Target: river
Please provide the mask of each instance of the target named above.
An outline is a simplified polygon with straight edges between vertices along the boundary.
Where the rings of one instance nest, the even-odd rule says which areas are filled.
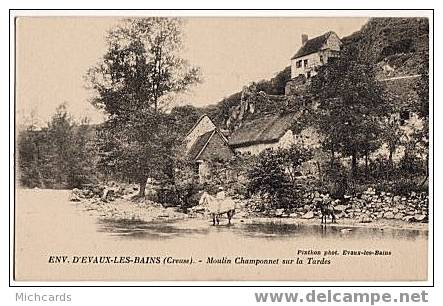
[[[166,221],[146,223],[138,221],[124,221],[102,220],[84,210],[81,205],[68,201],[68,192],[64,190],[17,190],[16,198],[15,243],[15,276],[17,280],[173,280],[367,280],[427,280],[427,255],[428,231],[424,230],[312,225],[272,221],[239,220],[234,218],[234,225],[212,226],[210,220],[192,219],[170,222]],[[98,256],[120,258],[160,258],[160,264],[150,263],[143,264],[116,262],[112,264],[74,263],[72,258],[92,258]],[[278,260],[278,264],[243,264],[248,260]],[[56,256],[67,256],[69,262],[50,262]]]

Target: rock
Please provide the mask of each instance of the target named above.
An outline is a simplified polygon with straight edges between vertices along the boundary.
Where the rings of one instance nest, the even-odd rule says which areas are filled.
[[[300,218],[305,219],[310,219],[314,218],[314,212],[310,211],[306,213]]]
[[[404,214],[400,212],[399,212],[395,214],[394,219],[400,220],[401,219],[404,217]]]
[[[112,189],[105,188],[103,191],[103,193],[101,197],[102,200],[105,201],[110,199],[114,196],[115,192],[115,191],[116,190]]]
[[[334,211],[339,212],[337,213],[344,212],[347,208],[347,206],[345,205],[335,205],[334,207]]]
[[[359,223],[368,223],[372,222],[372,219],[367,215],[361,215],[358,220]]]
[[[282,217],[284,210],[285,209],[276,209],[275,212],[275,216],[280,217]]]
[[[70,193],[69,197],[69,201],[76,202],[80,202],[81,200],[77,193],[74,192],[74,190]]]
[[[402,220],[408,222],[412,222],[414,218],[413,216],[406,216],[402,218]]]
[[[394,213],[389,211],[387,213],[386,211],[383,215],[383,218],[386,219],[393,219],[394,217]]]
[[[426,222],[427,220],[427,216],[422,214],[417,214],[413,216],[414,220],[414,221],[419,222]]]

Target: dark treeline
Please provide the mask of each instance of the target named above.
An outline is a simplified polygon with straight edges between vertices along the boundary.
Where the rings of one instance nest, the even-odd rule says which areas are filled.
[[[96,177],[93,175],[97,156],[94,144],[95,127],[85,118],[77,123],[68,112],[65,104],[61,104],[45,127],[39,128],[32,124],[25,126],[19,131],[17,147],[18,153],[19,182],[24,187],[57,188],[77,187],[90,182]]]
[[[33,122],[22,125],[19,129],[17,140],[17,151],[18,181],[21,186],[29,188],[52,188],[57,189],[82,187],[86,184],[94,184],[107,179],[132,182],[114,171],[107,162],[106,150],[102,150],[103,141],[100,137],[103,124],[91,124],[87,118],[76,120],[68,111],[65,104],[61,104],[46,125],[38,128]],[[189,105],[173,107],[171,111],[163,118],[175,127],[169,129],[169,133],[173,139],[178,141],[193,125],[202,113],[199,109]]]

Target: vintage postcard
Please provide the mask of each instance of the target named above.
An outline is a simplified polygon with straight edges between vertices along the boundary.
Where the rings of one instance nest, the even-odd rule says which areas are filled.
[[[430,155],[430,81],[432,57],[429,15],[353,15],[338,11],[325,17],[313,11],[308,16],[192,16],[180,15],[154,16],[142,11],[136,16],[92,16],[16,15],[14,22],[14,68],[15,149],[15,179],[12,257],[14,281],[380,281],[430,281],[429,257],[432,214],[432,159]]]

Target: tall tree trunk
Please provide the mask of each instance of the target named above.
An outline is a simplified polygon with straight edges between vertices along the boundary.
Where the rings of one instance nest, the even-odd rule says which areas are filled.
[[[355,176],[356,176],[357,172],[357,152],[355,149],[352,153],[351,170],[352,175]]]
[[[393,163],[393,154],[395,150],[395,147],[391,146],[389,148],[389,155],[388,159],[390,164],[392,165]]]
[[[141,197],[145,197],[145,190],[147,183],[147,178],[141,178],[139,182],[139,192],[138,196]]]
[[[422,182],[419,186],[420,187],[421,187],[425,184],[429,177],[429,152],[426,156],[426,175]]]

